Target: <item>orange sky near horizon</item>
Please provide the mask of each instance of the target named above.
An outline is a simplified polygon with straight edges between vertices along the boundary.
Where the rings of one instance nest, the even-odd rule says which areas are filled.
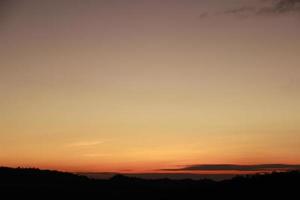
[[[136,0],[92,1],[65,0],[43,1],[29,0],[0,3],[0,37],[0,165],[47,168],[67,171],[152,172],[156,170],[196,164],[252,164],[271,163],[300,164],[300,25],[300,14],[289,12],[280,14],[260,15],[250,13],[228,14],[230,10],[246,6],[262,7],[268,2],[239,0],[222,1],[212,0],[195,1],[191,0],[157,1]]]

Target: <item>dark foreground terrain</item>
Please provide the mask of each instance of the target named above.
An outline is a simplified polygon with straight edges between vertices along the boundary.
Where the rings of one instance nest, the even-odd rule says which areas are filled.
[[[64,198],[69,199],[73,198],[90,199],[138,199],[142,200],[147,199],[208,199],[216,198],[245,199],[269,199],[274,197],[285,199],[300,199],[300,172],[297,171],[248,176],[238,176],[232,179],[218,182],[210,180],[171,180],[167,179],[153,180],[148,180],[136,178],[131,178],[120,175],[115,176],[108,180],[96,180],[73,174],[54,171],[34,169],[12,168],[1,167],[0,170],[0,199],[12,199],[16,197],[20,199],[27,199],[28,197],[38,199],[60,199]]]

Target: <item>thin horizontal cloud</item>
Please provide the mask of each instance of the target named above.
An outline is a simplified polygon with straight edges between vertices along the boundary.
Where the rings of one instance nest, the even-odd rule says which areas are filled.
[[[111,154],[106,154],[94,153],[90,153],[88,154],[83,154],[84,157],[88,157],[92,158],[96,157],[94,158],[99,157],[108,157],[113,155]]]
[[[104,143],[104,141],[86,141],[82,142],[78,142],[69,144],[66,146],[73,147],[82,147],[93,146],[98,145]]]
[[[194,165],[191,165],[180,168],[174,169],[160,169],[163,171],[272,171],[281,170],[285,171],[292,170],[300,170],[300,165],[279,164],[269,164],[249,165],[245,165],[225,164],[204,164],[196,165],[198,164]]]

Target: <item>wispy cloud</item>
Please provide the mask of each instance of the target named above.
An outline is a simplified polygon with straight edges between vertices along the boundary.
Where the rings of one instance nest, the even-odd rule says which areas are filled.
[[[68,144],[67,146],[72,147],[84,147],[93,146],[97,145],[102,144],[105,142],[103,141],[84,141],[82,142],[77,142]]]
[[[276,14],[293,13],[300,13],[300,0],[274,0],[271,5],[270,7],[266,7],[260,8],[257,12],[257,14]]]
[[[89,153],[87,154],[83,154],[84,157],[94,158],[101,157],[107,157],[112,156],[112,154],[98,153]]]
[[[224,11],[223,14],[230,15],[247,15],[245,16],[252,15],[277,15],[291,13],[299,13],[300,15],[300,0],[261,0],[260,2],[258,1],[257,5],[250,5],[238,7],[230,9]]]
[[[245,165],[225,164],[199,164],[201,165],[196,164],[194,165],[190,165],[179,168],[173,169],[160,169],[163,171],[270,171],[281,170],[285,171],[290,170],[300,170],[300,165],[279,164],[269,164],[249,165]]]

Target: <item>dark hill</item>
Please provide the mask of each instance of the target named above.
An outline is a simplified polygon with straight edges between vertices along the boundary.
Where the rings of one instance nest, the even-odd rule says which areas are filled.
[[[245,199],[275,198],[291,199],[299,196],[300,182],[300,173],[296,171],[247,176],[238,176],[232,179],[218,182],[210,180],[192,180],[188,179],[182,180],[172,180],[168,179],[152,180],[148,180],[137,178],[132,178],[121,175],[117,175],[108,180],[96,180],[74,174],[55,171],[34,169],[12,168],[6,168],[2,167],[0,170],[0,193],[2,197],[8,197],[4,199],[11,199],[15,197],[26,197],[42,199],[59,199],[63,197],[69,198],[98,199],[170,199],[195,199],[218,198]]]

